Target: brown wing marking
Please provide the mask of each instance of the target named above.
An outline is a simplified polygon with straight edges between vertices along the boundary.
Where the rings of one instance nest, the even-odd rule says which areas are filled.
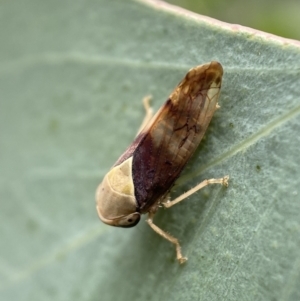
[[[139,144],[143,139],[145,135],[142,131],[135,139],[122,155],[120,156],[113,166],[117,166],[119,165],[127,159],[132,156]]]
[[[198,146],[203,136],[216,109],[221,83],[223,71],[222,67],[217,61],[192,68],[171,94],[169,98],[154,117],[147,127],[141,132],[142,138],[136,146],[133,155],[133,179],[135,187],[135,193],[138,203],[141,208],[142,212],[146,212],[148,208],[158,201],[167,193]]]

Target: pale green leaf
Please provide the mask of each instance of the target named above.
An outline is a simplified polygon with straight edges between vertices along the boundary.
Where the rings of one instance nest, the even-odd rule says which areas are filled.
[[[213,20],[171,8],[154,1],[141,2],[118,0],[105,1],[59,0],[49,1],[24,0],[20,1],[2,1],[0,24],[1,47],[0,52],[0,225],[0,301],[90,300],[113,301],[142,300],[300,300],[300,264],[300,43]],[[217,186],[208,187],[173,208],[159,212],[155,223],[181,240],[183,253],[190,259],[183,267],[177,263],[173,246],[153,232],[144,221],[132,229],[112,228],[101,223],[96,214],[94,196],[95,190],[104,175],[133,139],[144,114],[141,99],[148,94],[153,94],[153,107],[157,110],[189,68],[213,60],[221,61],[225,71],[220,100],[221,109],[215,114],[205,139],[187,168],[172,196],[176,196],[206,178],[230,175],[230,185],[227,189]]]

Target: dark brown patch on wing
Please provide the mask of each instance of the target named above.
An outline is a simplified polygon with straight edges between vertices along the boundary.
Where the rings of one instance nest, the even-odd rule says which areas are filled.
[[[135,139],[122,155],[119,158],[113,166],[117,166],[119,165],[127,159],[131,157],[137,147],[144,137],[145,135],[142,131]]]

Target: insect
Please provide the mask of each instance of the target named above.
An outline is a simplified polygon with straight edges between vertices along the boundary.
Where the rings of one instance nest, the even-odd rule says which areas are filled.
[[[205,180],[171,202],[168,197],[169,193],[180,173],[197,148],[211,120],[215,110],[219,108],[217,101],[220,93],[223,69],[220,63],[214,61],[192,68],[174,90],[164,104],[153,117],[152,110],[149,105],[149,97],[144,99],[144,104],[146,111],[146,115],[141,127],[134,141],[120,157],[103,179],[96,192],[96,205],[98,214],[101,220],[108,225],[120,227],[133,227],[139,222],[141,215],[148,213],[147,222],[154,231],[176,246],[176,257],[181,264],[188,259],[181,254],[181,247],[178,239],[165,232],[152,222],[154,217],[160,205],[169,208],[178,203],[200,189],[210,184],[220,184],[228,187],[228,175],[222,178]]]

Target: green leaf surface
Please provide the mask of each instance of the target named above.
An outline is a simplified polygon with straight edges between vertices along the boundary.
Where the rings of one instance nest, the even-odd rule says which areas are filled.
[[[300,155],[300,43],[203,17],[153,1],[141,2],[118,0],[59,0],[49,1],[24,0],[20,1],[2,1],[0,25],[1,46],[0,51],[0,236],[0,301],[44,300],[99,300],[103,301],[154,300],[300,300]],[[227,189],[217,186],[210,186],[169,210],[160,210],[154,222],[180,239],[184,253],[189,259],[185,266],[176,263],[174,247],[151,230],[143,220],[133,229],[122,229],[106,226],[99,221],[96,213],[94,197],[96,187],[110,167],[132,141],[143,118],[142,97],[152,93],[154,109],[158,109],[189,68],[212,60],[220,61],[225,70],[220,100],[221,109],[216,112],[205,139],[186,168],[172,196],[176,196],[206,178],[230,175],[230,185]]]

